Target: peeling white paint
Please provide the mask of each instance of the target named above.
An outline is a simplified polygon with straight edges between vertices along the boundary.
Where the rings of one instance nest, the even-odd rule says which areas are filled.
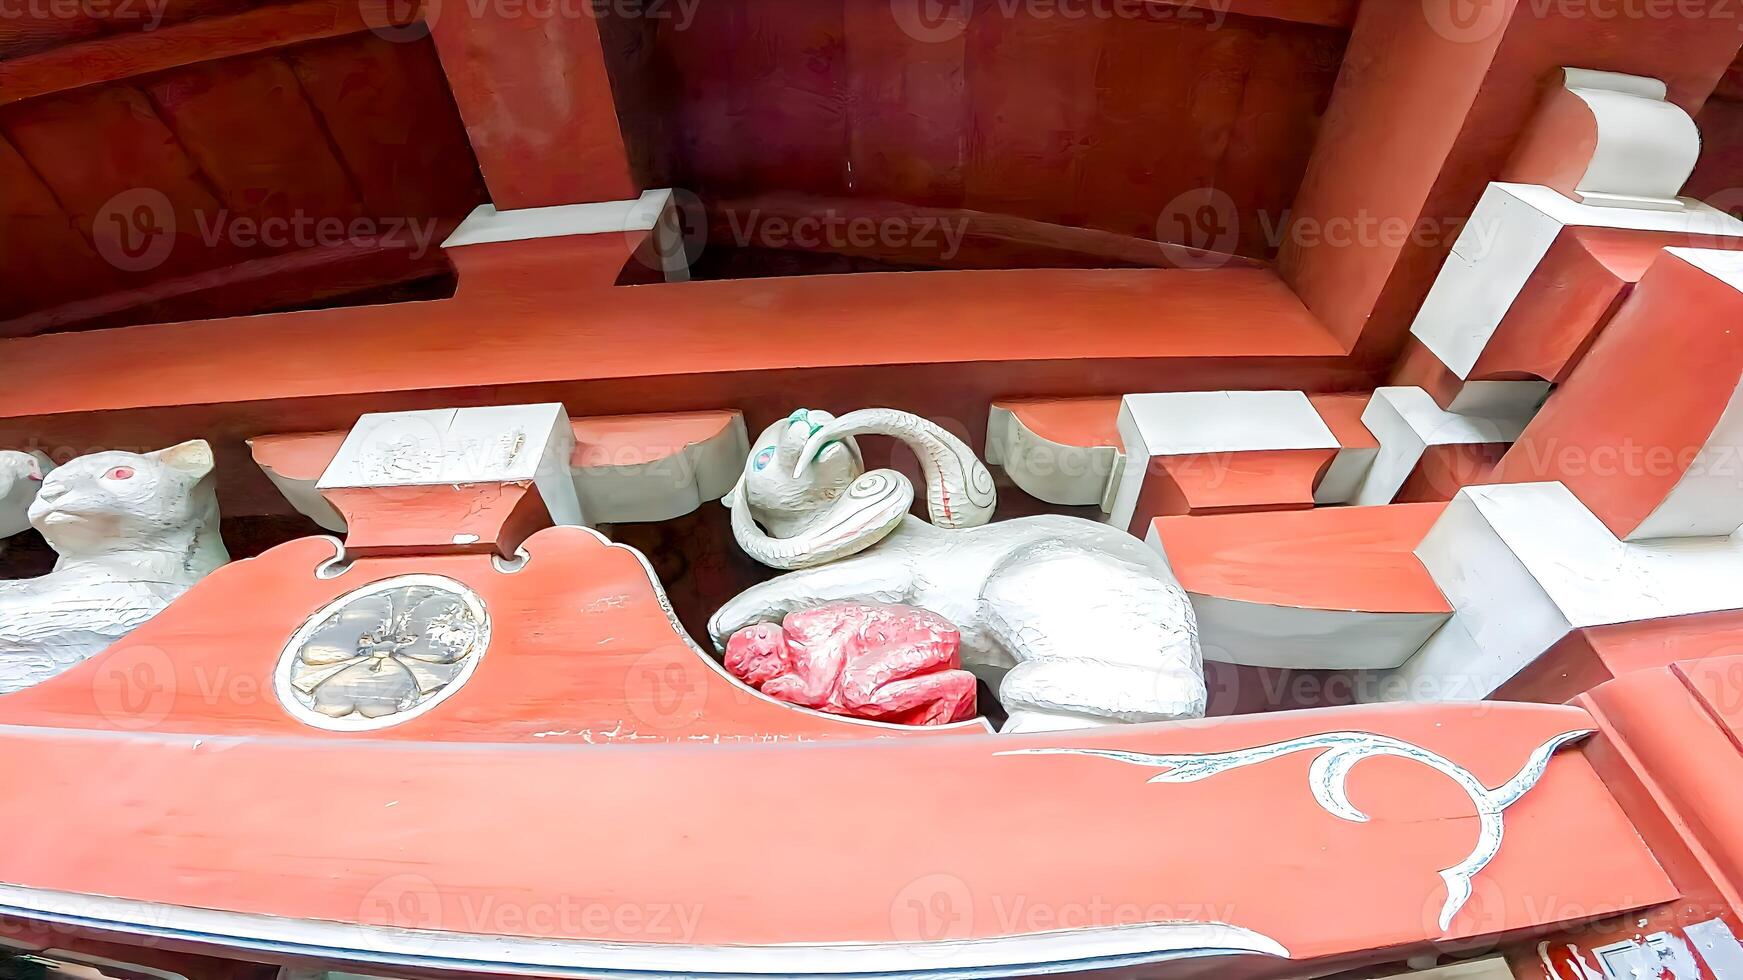
[[[1716,918],[1687,926],[1683,931],[1706,964],[1713,980],[1743,980],[1743,949],[1727,924],[1721,919]]]

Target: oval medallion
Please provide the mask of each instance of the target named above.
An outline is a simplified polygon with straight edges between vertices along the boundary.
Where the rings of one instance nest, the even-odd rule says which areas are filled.
[[[280,701],[295,718],[314,727],[340,731],[373,730],[404,722],[430,709],[457,690],[472,673],[489,643],[490,625],[483,599],[462,583],[439,575],[413,574],[377,581],[336,599],[311,616],[286,644],[275,671],[275,689]]]

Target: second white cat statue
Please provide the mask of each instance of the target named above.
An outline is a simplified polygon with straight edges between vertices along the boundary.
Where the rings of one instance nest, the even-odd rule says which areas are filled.
[[[0,695],[38,684],[91,657],[161,611],[204,576],[229,560],[219,530],[217,501],[212,484],[213,455],[207,442],[196,440],[151,453],[101,452],[74,459],[45,476],[28,513],[29,520],[60,556],[52,573],[32,579],[0,582]]]
[[[10,450],[0,450],[0,539],[19,534],[29,527],[28,511],[45,476],[53,467],[47,456],[41,453],[28,453]],[[5,544],[0,540],[0,550]]]

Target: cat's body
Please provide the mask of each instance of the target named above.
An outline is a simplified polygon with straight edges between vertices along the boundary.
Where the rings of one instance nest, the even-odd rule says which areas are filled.
[[[52,573],[33,579],[0,582],[0,695],[37,684],[96,654],[162,610],[205,575],[229,560],[218,530],[218,510],[211,484],[212,456],[206,443],[195,441],[153,453],[103,452],[75,459],[47,476],[29,512],[30,520],[60,556]]]

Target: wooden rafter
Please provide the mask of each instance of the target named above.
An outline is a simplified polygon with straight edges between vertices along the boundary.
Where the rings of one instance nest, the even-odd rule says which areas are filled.
[[[236,14],[207,18],[148,31],[111,35],[70,44],[25,57],[0,62],[0,105],[199,63],[363,31],[375,25],[409,22],[406,16],[389,16],[394,0],[303,0],[293,3],[263,7]]]

